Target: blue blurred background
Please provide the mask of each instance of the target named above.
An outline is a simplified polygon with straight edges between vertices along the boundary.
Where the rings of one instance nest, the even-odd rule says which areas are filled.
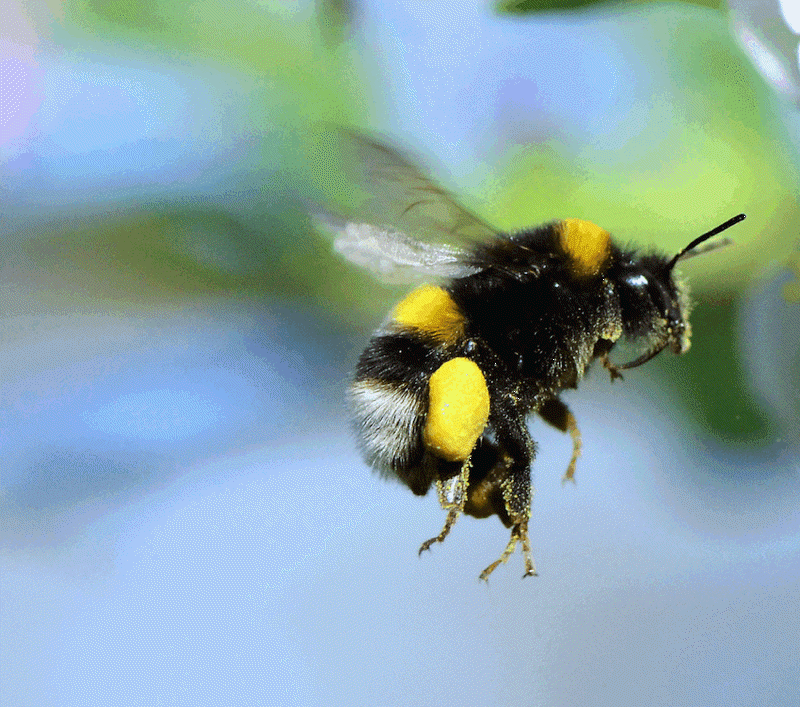
[[[665,3],[372,1],[150,2],[143,0],[52,0],[38,4],[8,1],[0,45],[0,315],[0,530],[2,537],[0,693],[2,705],[702,705],[791,704],[800,701],[800,217],[798,202],[800,16],[778,0]],[[446,542],[419,560],[415,551],[444,521],[434,494],[422,499],[372,474],[354,452],[342,396],[359,351],[402,289],[390,289],[335,258],[326,239],[314,232],[303,204],[337,199],[345,185],[316,129],[331,122],[376,132],[423,157],[434,177],[487,219],[508,230],[572,215],[600,223],[622,241],[670,252],[742,210],[749,218],[730,233],[737,245],[684,264],[696,298],[693,350],[679,359],[666,355],[613,385],[597,370],[568,399],[584,435],[576,487],[561,487],[571,440],[532,420],[538,451],[531,536],[540,577],[523,581],[519,554],[482,585],[476,576],[504,547],[508,534],[497,519],[461,519]]]

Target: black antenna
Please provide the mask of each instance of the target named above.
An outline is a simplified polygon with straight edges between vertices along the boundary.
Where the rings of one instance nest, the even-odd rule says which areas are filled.
[[[672,269],[681,258],[694,249],[700,244],[718,234],[726,230],[732,226],[740,222],[747,217],[742,213],[728,220],[722,224],[702,235],[692,241],[670,260],[668,264],[668,269]],[[723,243],[718,244],[723,246]]]

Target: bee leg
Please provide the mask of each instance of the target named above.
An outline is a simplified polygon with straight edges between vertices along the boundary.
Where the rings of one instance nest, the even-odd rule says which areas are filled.
[[[419,551],[420,555],[431,547],[435,542],[442,542],[446,538],[459,515],[463,512],[466,501],[470,466],[470,456],[463,463],[458,474],[444,481],[437,479],[436,484],[439,500],[441,507],[448,512],[443,529],[438,535],[422,543]]]
[[[480,579],[487,580],[490,574],[501,564],[505,563],[515,550],[518,542],[521,543],[525,567],[524,576],[533,576],[537,574],[532,555],[528,533],[528,525],[531,514],[531,502],[533,491],[530,475],[530,468],[534,455],[535,447],[527,429],[524,415],[520,415],[515,409],[505,414],[499,413],[495,426],[497,440],[505,453],[511,460],[506,478],[501,483],[507,513],[511,526],[511,539],[499,559],[487,567],[480,575]]]
[[[486,438],[481,438],[472,455],[468,490],[464,513],[477,518],[486,518],[492,515],[496,514],[504,525],[509,528],[513,525],[508,516],[502,488],[503,481],[507,476],[512,460],[504,454],[497,445]]]
[[[522,524],[513,525],[510,540],[500,558],[494,562],[481,572],[480,577],[481,580],[487,581],[490,574],[501,564],[506,563],[509,557],[515,552],[516,546],[518,541],[522,541],[523,553],[525,557],[526,571],[523,576],[536,576],[537,574],[534,563],[532,559],[526,521],[523,529]]]
[[[574,475],[577,461],[581,454],[582,445],[581,438],[576,419],[566,405],[559,398],[552,398],[542,405],[538,413],[546,422],[560,431],[569,433],[573,442],[573,449],[572,456],[562,482],[570,481],[574,482]]]
[[[444,362],[430,377],[428,384],[428,408],[422,433],[422,441],[428,451],[425,456],[427,461],[436,465],[437,472],[435,477],[441,506],[448,512],[445,524],[439,535],[423,543],[420,552],[430,548],[433,543],[443,541],[460,514],[464,511],[468,492],[471,458],[487,424],[490,412],[490,396],[484,374],[475,362],[464,357],[455,357]]]
[[[624,378],[620,368],[611,362],[607,352],[600,356],[600,359],[603,365],[609,372],[612,382],[616,379],[624,380]]]

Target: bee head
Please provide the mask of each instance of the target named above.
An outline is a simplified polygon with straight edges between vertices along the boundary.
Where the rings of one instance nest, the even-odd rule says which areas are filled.
[[[745,214],[740,214],[695,239],[669,260],[662,256],[650,255],[639,258],[622,258],[614,267],[613,277],[620,301],[624,333],[628,338],[649,337],[650,345],[645,353],[635,360],[616,367],[620,369],[634,368],[648,361],[667,348],[678,354],[686,352],[690,344],[691,328],[688,320],[689,310],[688,288],[675,276],[674,269],[678,262],[698,254],[726,245],[730,241],[723,239],[698,250],[699,245],[745,218]]]
[[[639,359],[617,367],[625,369],[640,365],[669,347],[675,354],[685,352],[689,347],[691,330],[688,321],[688,292],[686,287],[675,278],[667,260],[656,255],[622,261],[616,266],[613,274],[622,314],[623,332],[628,339],[645,338],[650,340],[647,352]]]

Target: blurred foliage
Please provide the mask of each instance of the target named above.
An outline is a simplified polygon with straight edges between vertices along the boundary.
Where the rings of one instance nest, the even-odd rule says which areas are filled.
[[[68,4],[67,18],[75,26],[96,35],[103,35],[118,41],[149,42],[157,53],[175,51],[215,60],[225,65],[252,72],[281,83],[285,101],[287,93],[297,98],[292,102],[295,113],[286,120],[342,120],[359,109],[364,98],[362,81],[345,54],[340,58],[321,40],[320,31],[342,34],[347,5],[326,3],[323,7],[328,19],[321,23],[316,22],[313,4],[301,9],[298,3],[270,0],[256,4],[238,3],[234,6],[222,0],[207,0],[191,3],[144,0],[71,0]],[[331,30],[330,20],[339,28]]]
[[[769,443],[779,433],[765,413],[756,403],[746,383],[747,376],[738,348],[735,333],[738,329],[738,309],[736,301],[703,301],[692,312],[692,344],[689,354],[678,357],[669,364],[671,376],[663,382],[678,391],[681,404],[701,427],[718,437],[727,445],[734,443],[742,445],[758,443]]]
[[[85,221],[55,229],[47,240],[34,240],[24,243],[24,250],[41,268],[43,279],[37,291],[58,298],[71,291],[74,303],[81,303],[83,293],[88,301],[102,299],[145,306],[172,299],[213,294],[231,295],[249,290],[266,292],[259,267],[258,236],[245,232],[240,222],[226,214],[209,210],[165,209],[152,208],[123,210],[114,217],[99,218],[92,225]],[[240,268],[242,261],[247,263],[247,273]],[[241,250],[244,244],[250,244],[250,252]]]
[[[630,127],[619,138],[610,124],[607,141],[561,122],[562,113],[530,114],[530,139],[503,140],[486,134],[487,158],[455,173],[456,192],[466,205],[503,229],[516,229],[567,215],[587,218],[610,229],[619,240],[674,253],[694,237],[743,210],[749,218],[730,233],[737,245],[699,259],[686,269],[695,293],[722,303],[697,309],[693,351],[677,364],[679,386],[697,419],[725,439],[760,440],[769,436],[770,425],[747,398],[740,372],[720,365],[721,357],[735,367],[735,299],[765,264],[784,261],[800,230],[797,161],[762,83],[736,47],[727,26],[718,1],[676,3],[508,2],[496,3],[498,12],[513,14],[598,8],[595,20],[614,29],[627,71],[619,80],[635,81],[633,108],[622,106],[608,119]],[[161,292],[166,296],[217,293],[312,300],[338,313],[344,327],[378,323],[397,294],[335,257],[329,244],[314,231],[303,204],[341,200],[348,190],[335,149],[319,139],[319,125],[341,124],[368,132],[381,123],[376,114],[424,115],[429,106],[417,104],[413,91],[399,92],[383,72],[390,69],[402,75],[408,66],[396,65],[392,40],[382,46],[356,39],[356,3],[349,0],[319,0],[305,3],[270,0],[251,4],[206,0],[190,3],[143,0],[71,0],[67,6],[67,25],[93,35],[136,46],[175,64],[182,54],[207,58],[265,80],[263,91],[252,104],[250,119],[255,126],[267,126],[252,158],[273,170],[279,161],[285,183],[279,190],[266,186],[249,208],[262,211],[262,220],[221,209],[191,210],[184,204],[128,214],[88,229],[62,230],[49,245],[37,245],[36,258],[94,271],[105,293],[113,299],[115,284],[134,297]],[[432,179],[443,182],[442,174],[433,169]],[[231,126],[246,135],[248,126]]]
[[[584,10],[594,7],[621,5],[630,6],[636,4],[643,5],[658,2],[663,2],[663,0],[627,0],[623,3],[619,0],[499,0],[496,4],[496,10],[501,13],[516,14],[544,12],[565,12],[573,10]],[[675,0],[690,4],[719,10],[723,5],[723,0]]]
[[[796,192],[798,181],[797,165],[786,145],[784,130],[767,112],[768,97],[754,71],[748,70],[735,58],[737,52],[723,24],[702,15],[686,17],[670,12],[670,62],[667,67],[667,85],[662,86],[646,109],[641,131],[621,150],[611,154],[601,145],[581,145],[574,154],[566,154],[563,144],[529,145],[508,156],[505,168],[510,176],[488,201],[498,207],[496,219],[508,229],[553,218],[553,204],[559,204],[565,214],[587,218],[611,229],[618,238],[673,253],[694,237],[743,210],[749,219],[729,233],[737,245],[703,260],[703,267],[693,269],[692,281],[695,290],[740,291],[764,263],[782,260],[800,228]],[[631,49],[647,53],[647,31],[632,40]],[[536,198],[531,198],[531,183],[536,183]]]
[[[786,300],[791,303],[800,303],[800,253],[793,254],[788,262],[788,266],[795,276],[794,280],[784,286],[783,293]]]
[[[329,45],[340,43],[347,39],[356,15],[356,9],[352,0],[318,0],[318,23],[323,37]]]
[[[629,27],[631,61],[644,64],[664,58],[652,40],[669,43],[668,61],[650,100],[633,119],[642,127],[622,148],[610,150],[601,143],[582,142],[555,130],[549,138],[505,149],[492,165],[476,165],[475,174],[458,174],[465,189],[458,197],[501,228],[515,229],[566,215],[585,217],[609,228],[618,238],[674,252],[694,236],[742,210],[749,220],[733,234],[738,246],[718,255],[696,274],[695,287],[736,291],[764,263],[785,258],[790,233],[800,230],[795,194],[797,172],[778,125],[769,116],[763,88],[754,71],[745,68],[722,18],[688,7],[682,12],[655,4],[646,11],[623,12],[616,17],[617,24]],[[274,78],[262,95],[263,115],[253,114],[253,122],[279,122],[281,147],[263,145],[269,153],[281,152],[283,162],[297,175],[294,189],[301,199],[337,201],[343,188],[335,149],[326,152],[314,135],[318,125],[336,123],[368,129],[370,97],[363,58],[345,42],[344,47],[331,49],[324,33],[343,36],[354,12],[352,3],[341,0],[321,0],[315,5],[272,1],[255,5],[237,5],[235,12],[218,0],[190,4],[73,0],[72,19],[95,32],[132,36],[260,72]],[[296,228],[313,238],[301,220]],[[552,9],[563,9],[565,3],[552,3]],[[265,209],[283,205],[264,203]]]

